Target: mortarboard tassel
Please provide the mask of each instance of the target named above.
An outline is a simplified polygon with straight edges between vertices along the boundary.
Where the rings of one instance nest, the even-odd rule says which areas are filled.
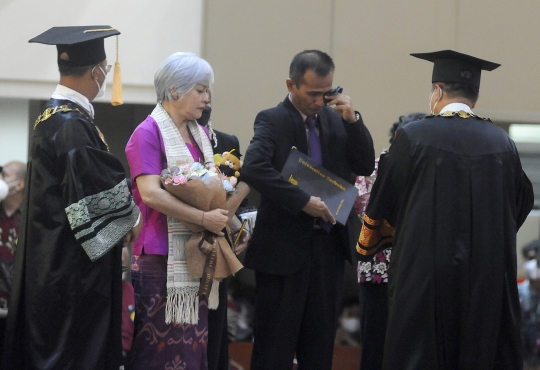
[[[117,35],[116,54],[116,60],[114,68],[113,84],[112,89],[112,93],[111,104],[114,106],[118,106],[123,104],[122,91],[122,85],[121,72],[120,63],[118,59],[118,37]]]

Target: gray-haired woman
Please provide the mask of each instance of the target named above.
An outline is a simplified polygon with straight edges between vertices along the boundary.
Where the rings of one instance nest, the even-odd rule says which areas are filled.
[[[207,131],[195,122],[201,115],[209,96],[208,90],[213,80],[212,67],[204,60],[191,53],[175,53],[165,60],[155,74],[155,86],[158,103],[151,115],[136,128],[126,147],[126,152],[131,172],[134,199],[141,209],[144,225],[137,242],[133,246],[132,273],[136,300],[135,323],[135,336],[131,352],[131,364],[133,369],[163,369],[167,368],[198,369],[207,369],[206,349],[208,308],[216,304],[211,292],[208,301],[205,296],[198,297],[199,279],[191,279],[188,275],[184,244],[192,234],[179,220],[188,221],[221,236],[228,219],[226,210],[220,209],[203,212],[180,201],[162,188],[160,178],[161,171],[184,157],[203,162],[213,161],[213,153]]]

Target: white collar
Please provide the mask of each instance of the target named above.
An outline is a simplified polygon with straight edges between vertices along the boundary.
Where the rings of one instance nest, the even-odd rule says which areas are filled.
[[[471,108],[467,105],[463,103],[451,103],[443,107],[439,113],[440,114],[441,114],[448,111],[452,112],[456,112],[463,111],[473,114]]]
[[[89,113],[92,118],[94,117],[94,111],[93,107],[88,98],[76,91],[63,85],[58,84],[52,96],[53,99],[69,100],[79,105],[85,109]]]

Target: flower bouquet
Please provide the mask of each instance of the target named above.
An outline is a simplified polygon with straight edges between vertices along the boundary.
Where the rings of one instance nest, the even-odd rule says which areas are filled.
[[[246,197],[250,190],[248,185],[242,182],[238,183],[236,187],[225,189],[224,184],[224,177],[213,163],[203,164],[196,162],[191,164],[187,163],[165,169],[161,172],[161,180],[164,188],[181,201],[205,212],[219,208],[228,210],[229,220],[233,217],[242,200]],[[180,220],[182,224],[194,233],[185,246],[189,274],[191,278],[199,278],[204,277],[200,285],[199,294],[208,296],[212,285],[212,279],[220,280],[234,274],[243,267],[232,250],[231,237],[229,227],[225,232],[226,237],[218,236],[207,230],[203,226]]]
[[[227,193],[224,189],[221,181],[212,163],[205,166],[198,162],[191,164],[187,163],[177,166],[173,166],[162,170],[161,176],[162,184],[167,191],[183,202],[191,206],[206,212],[217,208],[221,208],[225,209]],[[201,232],[205,230],[203,226],[180,220],[187,228],[193,232]]]

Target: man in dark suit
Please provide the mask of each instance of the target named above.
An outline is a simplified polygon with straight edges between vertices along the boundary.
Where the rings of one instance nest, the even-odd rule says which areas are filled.
[[[374,152],[372,139],[359,114],[353,109],[349,96],[341,94],[324,96],[332,88],[334,63],[327,54],[317,50],[307,50],[296,55],[291,64],[289,77],[286,82],[289,94],[277,107],[261,111],[255,119],[254,136],[245,155],[242,178],[262,195],[255,227],[244,265],[255,270],[256,284],[254,339],[251,369],[291,369],[295,353],[300,369],[331,369],[333,346],[342,293],[344,260],[351,258],[351,251],[358,238],[358,218],[352,213],[346,226],[337,225],[328,208],[319,197],[311,196],[282,178],[280,173],[293,146],[314,159],[318,157],[324,167],[352,184],[356,175],[370,175],[374,167]],[[315,138],[308,140],[313,130],[306,129],[305,122],[315,118]],[[321,225],[321,221],[333,224],[329,232]],[[330,99],[326,107],[323,96]]]
[[[208,370],[229,370],[229,365],[227,315],[227,300],[228,278],[222,281],[219,286],[219,304],[217,310],[209,310],[208,319],[208,345],[207,349],[208,365]],[[210,118],[211,112],[211,94],[208,102],[201,117],[197,122],[207,128],[209,132],[214,154],[220,154],[234,149],[234,153],[237,157],[241,158],[239,142],[237,137],[214,129],[212,127]],[[235,247],[235,252],[238,256],[246,247],[250,236],[249,232],[245,232],[242,241]],[[228,168],[221,168],[225,175],[232,176],[235,171]],[[236,220],[239,228],[240,226],[240,221]]]

